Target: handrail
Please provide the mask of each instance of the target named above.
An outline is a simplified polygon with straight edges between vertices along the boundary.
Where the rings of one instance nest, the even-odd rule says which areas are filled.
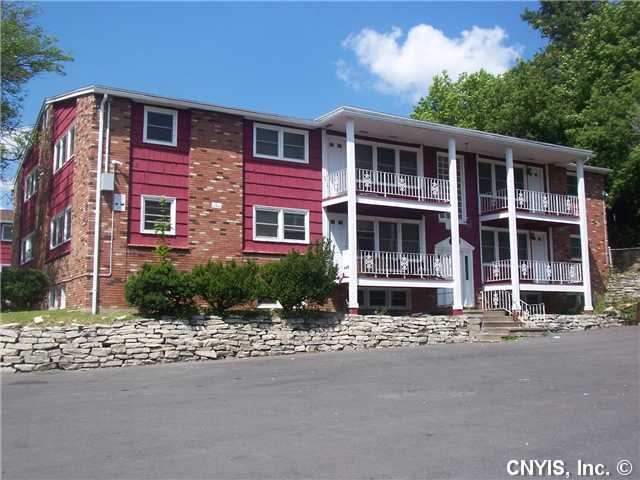
[[[528,281],[536,283],[575,284],[579,284],[583,283],[582,266],[580,262],[557,262],[538,260],[519,260],[518,265],[519,279],[522,281]],[[510,260],[506,259],[482,264],[482,277],[484,282],[499,282],[511,280]]]
[[[527,211],[533,213],[540,213],[553,215],[578,217],[579,213],[579,206],[578,197],[574,195],[552,193],[521,189],[515,189],[515,204],[517,209]],[[480,213],[483,214],[507,209],[507,189],[500,189],[495,194],[480,194]]]
[[[529,304],[521,299],[519,301],[519,309],[513,310],[512,293],[510,290],[495,290],[493,291],[483,291],[481,298],[481,308],[484,310],[502,310],[512,315],[514,315],[520,320],[526,320],[534,318],[540,318],[544,321],[546,317],[545,303]]]

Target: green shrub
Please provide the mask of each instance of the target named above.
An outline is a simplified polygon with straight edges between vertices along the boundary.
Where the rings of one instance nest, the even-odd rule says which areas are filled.
[[[257,281],[258,267],[252,262],[238,264],[234,261],[226,263],[210,261],[205,265],[199,265],[194,268],[192,274],[193,281],[197,294],[210,305],[216,313],[221,314],[235,306],[244,304],[257,297]]]
[[[195,305],[194,300],[195,290],[190,274],[178,271],[170,261],[164,260],[157,263],[145,263],[139,271],[128,279],[125,285],[125,294],[127,302],[138,309],[141,314],[145,315],[158,316],[162,315],[183,316],[195,312]]]
[[[32,309],[38,306],[42,303],[46,295],[48,287],[48,282],[47,278],[43,272],[34,268],[26,268],[8,267],[2,269],[0,282],[1,286],[2,309],[19,310]]]
[[[262,295],[275,299],[281,304],[284,312],[288,314],[294,310],[307,308],[313,305],[322,305],[328,300],[336,285],[337,268],[333,260],[333,253],[331,245],[326,239],[311,246],[304,255],[293,251],[279,261],[266,264],[262,269],[260,291]]]

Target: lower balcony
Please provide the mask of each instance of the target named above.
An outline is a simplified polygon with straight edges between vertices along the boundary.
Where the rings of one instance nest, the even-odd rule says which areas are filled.
[[[358,275],[367,276],[392,278],[426,278],[447,280],[452,279],[452,266],[450,256],[431,254],[360,250],[358,256]]]
[[[557,262],[538,260],[520,260],[518,264],[519,280],[523,282],[538,284],[573,285],[577,285],[582,284],[583,280],[582,275],[582,264],[579,262]],[[511,282],[511,273],[510,260],[506,259],[483,264],[482,269],[482,277],[485,284],[507,282]]]

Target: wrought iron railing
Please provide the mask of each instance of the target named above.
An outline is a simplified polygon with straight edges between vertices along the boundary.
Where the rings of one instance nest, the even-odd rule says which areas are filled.
[[[419,201],[428,201],[442,203],[448,203],[450,198],[449,193],[449,185],[448,180],[419,176],[385,172],[365,169],[356,169],[356,191],[363,193],[371,193],[389,197],[409,198]]]
[[[359,253],[358,263],[359,273],[366,275],[384,276],[423,277],[432,277],[446,279],[452,279],[452,273],[451,260],[450,256],[432,254],[392,252],[379,251],[361,250]]]
[[[520,260],[518,264],[519,280],[524,281],[538,283],[569,284],[580,284],[583,282],[582,271],[582,264],[578,262],[556,262],[536,260]],[[507,259],[483,264],[482,269],[483,280],[488,283],[495,282],[509,281],[511,279],[510,260]]]

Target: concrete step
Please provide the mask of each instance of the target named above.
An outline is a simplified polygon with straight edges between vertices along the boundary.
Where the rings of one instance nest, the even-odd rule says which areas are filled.
[[[502,318],[499,318],[501,319],[495,318],[483,319],[483,325],[495,325],[500,326],[507,325],[516,326],[516,325],[512,318],[506,317]]]
[[[481,334],[484,333],[495,335],[501,335],[505,336],[513,334],[512,333],[513,328],[508,326],[506,327],[498,327],[484,328],[481,330]]]
[[[482,333],[474,337],[474,341],[479,342],[498,342],[502,341],[502,337],[505,335],[498,335],[486,333]]]

